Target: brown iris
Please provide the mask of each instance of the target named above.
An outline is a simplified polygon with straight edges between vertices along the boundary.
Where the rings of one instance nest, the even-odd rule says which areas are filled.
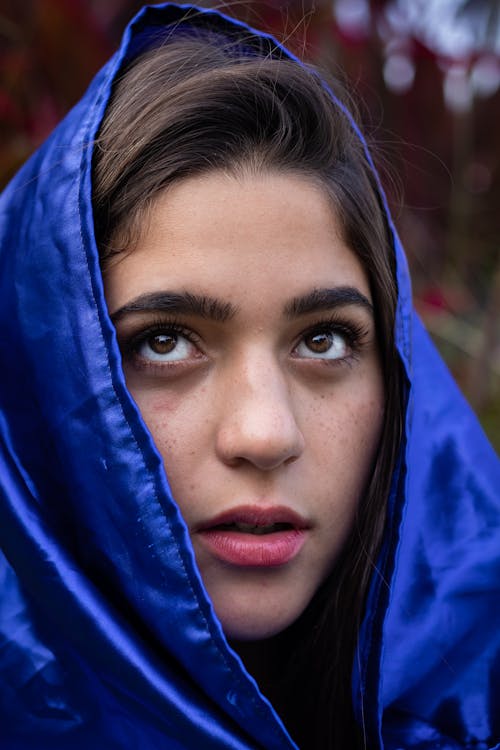
[[[159,355],[171,353],[177,344],[177,335],[173,334],[158,334],[148,338],[148,345],[152,351]]]
[[[311,351],[318,354],[326,353],[332,347],[332,334],[330,333],[321,332],[309,335],[304,337],[304,342]]]

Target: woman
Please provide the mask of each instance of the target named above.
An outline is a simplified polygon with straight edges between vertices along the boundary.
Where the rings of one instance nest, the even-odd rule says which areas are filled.
[[[127,31],[121,50],[97,78],[80,104],[20,173],[2,197],[2,299],[6,329],[2,339],[2,519],[2,709],[5,747],[228,748],[352,748],[494,747],[500,740],[497,691],[500,641],[497,631],[498,464],[411,311],[406,265],[369,157],[350,115],[321,81],[268,39],[217,14],[170,6],[145,9]]]

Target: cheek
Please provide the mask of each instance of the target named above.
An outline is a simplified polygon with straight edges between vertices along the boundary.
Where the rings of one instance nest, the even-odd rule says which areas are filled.
[[[382,388],[372,387],[367,389],[357,389],[350,388],[343,394],[337,392],[321,397],[312,404],[305,422],[307,431],[306,442],[309,446],[311,461],[309,465],[312,481],[320,481],[332,492],[332,496],[339,498],[339,494],[344,497],[346,506],[355,508],[370,476],[379,445],[384,415],[383,394]]]
[[[382,389],[349,387],[343,392],[335,391],[330,394],[323,395],[310,404],[309,413],[305,419],[310,440],[317,445],[321,453],[339,450],[343,452],[349,447],[358,447],[353,460],[360,459],[359,451],[370,451],[372,446],[378,444],[384,413],[384,399]]]
[[[160,443],[170,444],[174,440],[176,432],[176,425],[182,417],[182,413],[184,404],[182,400],[174,394],[157,391],[151,391],[137,390],[129,386],[129,389],[135,401],[148,428],[154,437],[157,447],[160,447]]]
[[[195,417],[193,400],[174,394],[144,394],[136,395],[132,393],[162,458],[172,494],[188,526],[192,521],[193,508],[196,504],[194,500],[200,493],[204,473],[200,460],[206,440],[201,435],[201,419]]]
[[[209,424],[210,420],[206,412],[206,406],[202,389],[199,394],[192,394],[188,397],[183,393],[175,393],[166,388],[149,391],[129,389],[162,457],[174,495],[179,495],[179,478],[185,483],[194,475],[196,466],[200,465],[204,454],[203,450],[208,440]]]

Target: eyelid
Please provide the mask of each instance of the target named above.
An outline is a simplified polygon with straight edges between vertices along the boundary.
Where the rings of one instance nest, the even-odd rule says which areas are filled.
[[[335,313],[327,318],[315,321],[300,332],[296,340],[295,347],[305,337],[314,333],[329,332],[339,333],[347,338],[349,345],[353,347],[360,346],[368,340],[370,336],[370,327],[362,322],[339,315]]]
[[[202,337],[192,328],[184,323],[176,316],[158,313],[154,318],[133,315],[126,317],[116,325],[117,337],[123,359],[139,358],[137,351],[140,346],[147,338],[160,333],[173,332],[184,337],[196,347],[203,357],[207,354]],[[364,346],[369,344],[373,336],[372,327],[367,321],[361,321],[357,315],[352,317],[343,311],[335,310],[320,319],[316,319],[301,330],[295,337],[292,349],[292,355],[301,341],[308,335],[318,332],[335,332],[345,337],[347,345],[350,351],[346,357],[334,358],[314,358],[316,362],[322,362],[326,364],[341,364],[349,358],[353,359],[360,353]],[[294,359],[307,361],[307,357],[296,355]],[[168,363],[156,363],[156,367],[166,367]],[[187,363],[187,359],[177,361]]]
[[[117,325],[117,336],[123,358],[132,357],[137,351],[142,343],[152,336],[164,333],[174,333],[185,338],[202,352],[204,351],[201,346],[202,342],[201,337],[194,331],[174,318],[166,318],[161,316],[151,320],[138,322],[131,330],[120,330]]]
[[[319,320],[304,329],[297,338],[292,351],[291,355],[295,363],[308,367],[323,368],[340,368],[353,365],[361,356],[365,348],[370,346],[372,335],[371,326],[356,320],[346,317],[335,312],[326,319]],[[311,352],[310,356],[298,353],[298,348],[307,336],[325,332],[338,334],[344,338],[347,350],[345,354],[338,356],[316,356]]]

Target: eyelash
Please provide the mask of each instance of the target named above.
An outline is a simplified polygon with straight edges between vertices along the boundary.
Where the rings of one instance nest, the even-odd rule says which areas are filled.
[[[324,333],[334,333],[344,337],[350,353],[345,357],[334,359],[315,359],[315,362],[319,362],[330,367],[335,366],[350,365],[353,361],[357,360],[369,335],[369,329],[361,324],[340,316],[336,313],[323,320],[318,321],[300,333],[295,344],[294,349],[308,336]]]
[[[328,366],[335,366],[350,365],[357,359],[369,334],[369,330],[364,326],[344,317],[335,314],[316,322],[302,331],[297,337],[292,352],[309,336],[317,335],[323,333],[334,333],[344,337],[349,351],[347,356],[333,359],[323,358],[313,358],[315,363]],[[192,329],[187,328],[175,319],[166,319],[158,318],[150,323],[147,328],[129,336],[125,342],[120,342],[123,360],[135,360],[136,364],[143,368],[160,368],[177,367],[184,361],[157,363],[141,358],[138,352],[143,343],[152,337],[162,334],[175,334],[183,337],[202,352],[201,339]],[[295,359],[307,359],[298,356]]]
[[[132,335],[123,343],[120,346],[123,358],[128,360],[133,359],[140,360],[143,366],[165,368],[170,363],[164,363],[159,365],[152,362],[148,362],[138,356],[138,352],[142,344],[152,337],[166,333],[179,335],[183,337],[192,344],[200,348],[201,339],[190,329],[185,327],[174,319],[158,319],[153,321],[146,329],[142,329],[137,333]]]

